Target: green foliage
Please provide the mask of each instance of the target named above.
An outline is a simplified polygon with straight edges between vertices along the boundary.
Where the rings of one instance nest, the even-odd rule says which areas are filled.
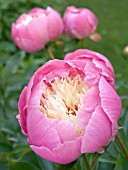
[[[68,169],[77,170],[86,170],[85,165],[81,156],[77,161],[67,165],[61,165],[59,166],[52,163],[41,158],[31,151],[27,143],[27,139],[21,132],[16,116],[18,113],[17,102],[22,89],[28,82],[32,74],[42,65],[50,59],[45,49],[36,53],[30,54],[24,52],[17,48],[11,39],[11,24],[23,13],[27,13],[32,7],[45,7],[50,6],[59,11],[63,15],[65,8],[69,5],[74,5],[78,7],[87,7],[93,11],[99,19],[98,31],[103,37],[100,42],[92,42],[91,40],[87,39],[82,42],[80,42],[74,39],[67,39],[64,34],[57,40],[49,44],[52,51],[56,58],[63,59],[64,55],[79,48],[87,48],[102,53],[110,59],[114,67],[116,75],[116,89],[122,100],[123,108],[122,115],[119,121],[120,128],[119,135],[128,150],[128,85],[128,60],[123,56],[122,51],[124,47],[128,43],[127,36],[128,38],[127,6],[127,0],[110,1],[92,0],[83,1],[85,0],[71,0],[67,1],[57,0],[53,1],[47,0],[6,0],[0,0],[0,114],[0,170],[23,170],[21,169],[30,170],[63,170]],[[128,162],[117,141],[115,141],[110,143],[105,153],[100,156],[94,170],[123,170],[128,168]],[[61,41],[62,45],[58,46],[56,41]],[[92,158],[89,154],[88,157],[91,163]]]

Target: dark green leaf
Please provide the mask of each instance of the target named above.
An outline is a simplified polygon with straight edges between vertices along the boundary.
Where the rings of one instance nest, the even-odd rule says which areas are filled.
[[[8,170],[39,170],[36,166],[28,162],[24,162],[26,161],[22,162],[12,162],[8,164]]]

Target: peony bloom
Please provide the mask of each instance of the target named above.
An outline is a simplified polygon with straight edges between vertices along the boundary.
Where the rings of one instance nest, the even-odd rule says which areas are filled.
[[[65,60],[51,60],[37,70],[31,79],[27,87],[24,88],[22,92],[18,103],[19,113],[18,117],[23,133],[28,137],[28,141],[32,150],[42,157],[52,162],[60,164],[66,164],[75,160],[83,153],[91,153],[98,152],[102,153],[110,141],[113,140],[118,131],[118,126],[117,122],[121,113],[121,101],[114,89],[114,74],[112,66],[106,57],[100,54],[89,50],[76,50],[78,51],[66,55]]]
[[[12,38],[16,45],[21,49],[27,52],[35,52],[42,49],[49,41],[53,40],[61,35],[63,31],[63,22],[59,13],[50,7],[46,7],[48,8],[46,10],[39,8],[35,8],[31,10],[28,14],[22,14],[15,23],[12,24],[12,31],[11,29]]]
[[[96,30],[96,28],[98,24],[98,20],[97,18],[89,9],[85,8],[77,8],[73,6],[69,6],[69,8],[68,6],[64,15],[64,28],[67,35],[67,36],[72,37],[74,37],[78,39],[82,39],[89,36],[91,34],[95,32]]]

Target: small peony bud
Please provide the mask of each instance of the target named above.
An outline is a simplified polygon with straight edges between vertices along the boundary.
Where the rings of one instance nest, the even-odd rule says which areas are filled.
[[[74,37],[78,39],[82,39],[89,36],[91,34],[95,32],[98,24],[98,20],[97,18],[89,9],[85,8],[77,8],[73,6],[68,6],[66,10],[64,16],[64,25],[65,33],[70,37]]]
[[[12,31],[11,29],[12,38],[16,45],[21,49],[27,52],[35,52],[42,49],[48,42],[57,38],[62,34],[63,30],[63,22],[59,13],[50,7],[47,7],[47,9],[37,8],[32,9],[28,14],[22,14],[15,23],[12,24]]]

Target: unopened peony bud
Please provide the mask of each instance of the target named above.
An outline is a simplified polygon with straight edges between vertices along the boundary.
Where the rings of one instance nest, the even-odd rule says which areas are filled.
[[[70,37],[74,37],[78,39],[82,39],[89,36],[91,34],[95,32],[98,24],[98,20],[97,18],[89,9],[85,8],[77,8],[73,6],[68,6],[66,10],[64,16],[64,25],[65,33]]]
[[[128,58],[128,44],[127,46],[125,46],[124,50],[123,48],[123,53],[126,58]]]
[[[93,41],[97,42],[101,41],[102,37],[99,33],[94,33],[90,35],[89,38]]]
[[[12,38],[16,45],[21,49],[27,52],[35,52],[42,49],[48,42],[60,36],[63,31],[63,22],[59,13],[50,7],[49,7],[45,10],[41,8],[35,8],[31,10],[28,14],[22,14],[15,23],[12,24],[12,31],[11,29]]]

